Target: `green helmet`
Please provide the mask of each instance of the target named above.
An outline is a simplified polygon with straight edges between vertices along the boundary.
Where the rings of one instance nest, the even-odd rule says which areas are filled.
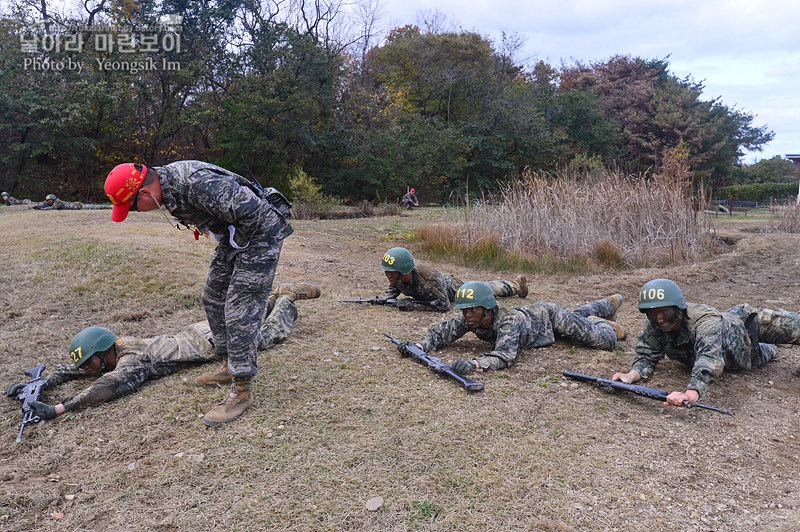
[[[8,192],[4,191],[0,193],[0,196],[10,196],[10,194]]]
[[[45,199],[46,201],[49,200],[53,200],[55,201],[57,199],[55,195],[53,194],[48,194]]]
[[[69,347],[71,360],[74,365],[74,369],[77,369],[93,355],[99,352],[103,352],[109,349],[117,340],[117,336],[105,328],[97,326],[92,326],[82,330],[73,339]]]
[[[383,255],[381,263],[381,269],[389,271],[397,271],[404,275],[409,273],[414,269],[415,265],[412,255],[408,250],[402,247],[396,247],[390,249]]]
[[[497,302],[491,288],[488,284],[478,281],[470,281],[461,285],[456,292],[454,308],[459,309],[470,308],[480,306],[489,309],[493,308],[497,306]]]
[[[675,282],[667,279],[656,279],[648,282],[641,289],[639,298],[638,309],[643,313],[650,309],[673,306],[683,309],[687,309],[685,299],[680,289]]]

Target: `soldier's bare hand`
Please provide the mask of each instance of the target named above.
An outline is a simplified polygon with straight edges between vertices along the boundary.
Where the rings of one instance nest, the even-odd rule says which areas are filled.
[[[671,393],[667,396],[667,401],[663,404],[667,405],[680,406],[686,401],[695,402],[699,399],[699,395],[696,390],[688,390],[685,392],[681,392],[675,391]]]
[[[640,373],[636,370],[632,370],[627,373],[622,373],[618,372],[613,374],[612,380],[619,381],[629,384],[633,383],[641,379]]]

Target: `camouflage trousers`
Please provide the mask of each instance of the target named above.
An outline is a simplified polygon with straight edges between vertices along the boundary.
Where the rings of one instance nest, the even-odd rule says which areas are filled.
[[[257,372],[257,352],[261,339],[261,325],[267,311],[268,299],[272,286],[283,241],[267,243],[254,238],[246,249],[233,249],[225,239],[217,246],[202,294],[202,298],[217,354],[228,358],[229,374],[238,379],[252,378]]]
[[[736,315],[744,324],[744,328],[749,336],[750,350],[746,349],[747,341],[744,334],[739,339],[736,334],[724,341],[734,344],[727,351],[736,360],[726,360],[726,365],[743,369],[762,366],[773,359],[777,352],[776,344],[787,344],[800,345],[800,314],[783,309],[774,309],[755,308],[747,304],[741,304],[727,310],[726,313]]]
[[[520,288],[519,284],[515,281],[501,280],[494,280],[486,283],[492,290],[495,297],[510,297],[519,294]]]
[[[611,326],[606,320],[613,315],[613,305],[609,299],[601,299],[586,304],[571,312],[553,303],[545,302],[538,302],[533,305],[545,310],[550,320],[555,337],[566,339],[577,344],[604,350],[613,350],[617,342],[616,334]],[[603,319],[595,321],[587,320],[588,316],[595,316]]]
[[[260,331],[258,346],[258,350],[265,350],[274,345],[284,342],[290,333],[293,324],[297,317],[297,309],[295,303],[290,299],[286,297],[279,297],[275,303],[274,307],[269,310],[269,314],[266,319]]]

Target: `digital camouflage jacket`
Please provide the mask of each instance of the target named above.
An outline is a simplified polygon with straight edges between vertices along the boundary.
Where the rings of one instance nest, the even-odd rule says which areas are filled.
[[[691,378],[687,388],[696,390],[701,397],[705,396],[709,382],[720,376],[724,370],[746,370],[763,365],[774,357],[776,349],[772,343],[796,343],[800,337],[800,315],[784,310],[756,309],[747,304],[739,305],[723,312],[707,305],[689,303],[678,332],[666,333],[660,330],[649,320],[645,320],[644,328],[635,347],[636,354],[632,368],[639,372],[644,379],[650,377],[659,361],[666,356],[691,368]],[[770,343],[760,343],[759,340],[765,340]]]
[[[81,202],[68,202],[58,199],[56,199],[52,205],[48,205],[46,201],[36,204],[31,207],[32,209],[41,210],[81,210],[86,206]]]
[[[162,167],[154,168],[159,177],[164,205],[179,222],[202,233],[207,231],[220,235],[228,235],[229,226],[235,227],[234,242],[243,247],[257,234],[271,246],[289,236],[294,230],[281,213],[274,208],[254,183],[239,175],[217,166],[199,161],[179,161]],[[261,242],[252,242],[255,246]]]
[[[18,199],[10,196],[9,195],[5,201],[0,200],[0,204],[1,203],[8,206],[20,205],[24,204],[28,205],[33,202],[29,199]]]
[[[490,328],[470,328],[462,315],[435,325],[420,342],[425,351],[434,351],[450,344],[469,332],[474,333],[479,339],[492,343],[494,349],[475,358],[483,369],[503,369],[515,361],[519,350],[550,346],[560,337],[591,347],[612,350],[616,345],[616,336],[611,326],[603,320],[592,322],[585,318],[590,315],[608,319],[614,311],[609,299],[602,299],[588,304],[573,312],[552,303],[540,302],[524,306],[509,308],[499,305],[493,309],[494,313]]]
[[[100,404],[120,397],[138,388],[146,380],[174,373],[190,363],[203,363],[212,361],[218,358],[209,340],[211,336],[207,322],[201,322],[185,328],[176,335],[162,335],[147,339],[128,337],[119,338],[117,342],[117,364],[114,370],[103,374],[86,389],[73,398],[63,402],[67,411],[75,410]],[[60,364],[47,375],[43,389],[49,389],[69,380],[94,376],[81,369],[74,370],[72,364]]]
[[[436,302],[433,306],[414,304],[414,310],[423,310],[445,312],[449,310],[454,299],[457,288],[462,284],[460,280],[450,275],[438,271],[429,266],[417,263],[415,268],[410,272],[411,277],[407,284],[399,281],[389,287],[386,292],[386,298],[395,298],[402,294],[412,299]]]

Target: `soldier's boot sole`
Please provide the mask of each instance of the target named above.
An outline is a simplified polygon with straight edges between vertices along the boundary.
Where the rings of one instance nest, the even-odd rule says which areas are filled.
[[[604,321],[610,325],[614,331],[618,341],[622,341],[626,339],[628,335],[627,330],[616,322],[608,319],[601,318],[594,316],[590,316],[586,318],[593,322],[600,320]]]
[[[613,311],[610,320],[616,320],[617,312],[624,302],[624,297],[620,294],[616,294],[608,297],[608,298],[612,305]]]
[[[195,380],[196,386],[203,387],[215,387],[228,386],[232,384],[233,378],[228,374],[227,367],[227,363],[223,364],[223,368],[215,372],[211,372],[198,376]]]
[[[518,275],[515,280],[519,286],[519,291],[517,295],[521,298],[526,298],[528,294],[527,278],[522,275]]]
[[[294,301],[308,299],[312,299],[320,297],[322,291],[317,286],[310,283],[301,282],[303,283],[284,284],[280,286],[277,292],[278,296],[288,297]]]

